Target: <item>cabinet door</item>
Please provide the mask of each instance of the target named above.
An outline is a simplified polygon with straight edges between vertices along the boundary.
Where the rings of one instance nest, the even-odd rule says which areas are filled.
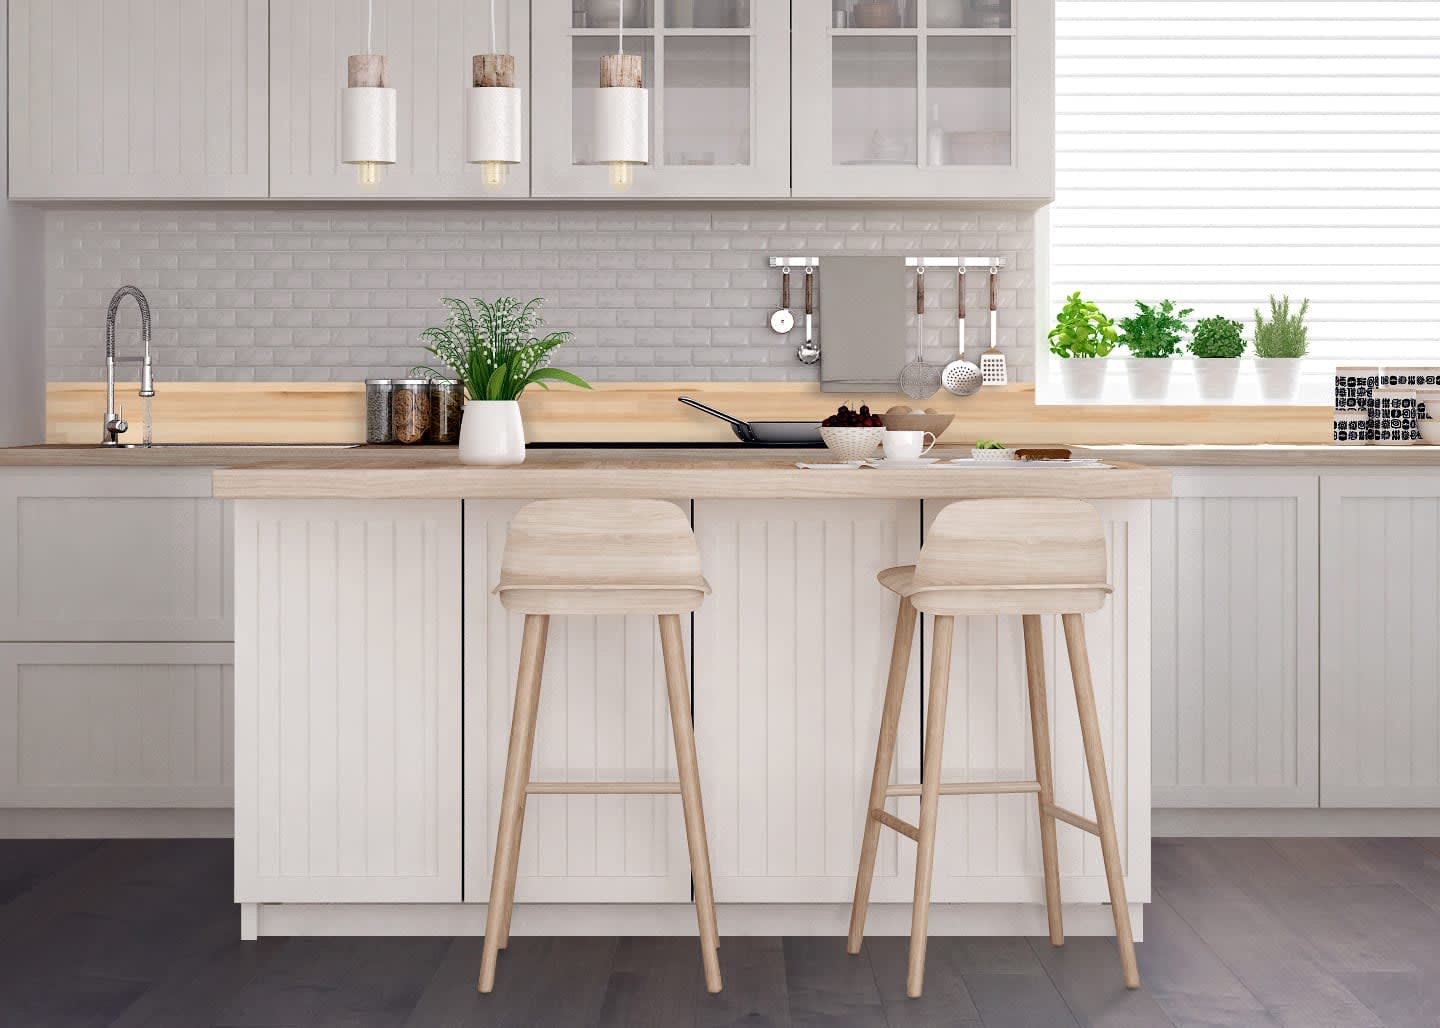
[[[675,780],[676,771],[656,619],[652,616],[556,617],[551,621],[537,722],[533,778],[556,781]],[[517,902],[688,902],[690,877],[681,808],[676,796],[536,796],[527,802],[516,894]],[[523,502],[466,500],[465,505],[465,901],[488,901],[524,617],[507,612],[490,591],[498,580],[508,523]]]
[[[458,902],[461,898],[461,514],[459,501],[326,501],[242,501],[236,508],[235,778],[236,902]]]
[[[1050,201],[1054,194],[1054,9],[1051,0],[899,0],[882,26],[860,24],[862,15],[883,5],[836,3],[831,0],[793,0],[794,97],[793,192],[796,197],[905,197]],[[845,9],[849,25],[835,27],[836,7]]]
[[[1409,468],[1405,475],[1328,472],[1321,479],[1321,805],[1328,807],[1440,807],[1440,591],[1440,475]]]
[[[724,902],[850,902],[853,892],[898,603],[875,579],[880,569],[915,562],[919,546],[920,509],[915,501],[696,501],[694,524],[712,594],[695,616],[695,713],[697,740],[717,900]],[[913,862],[893,832],[883,832],[873,895],[878,902],[906,901],[913,891]],[[897,781],[919,781],[919,641],[913,651],[894,775]],[[918,800],[892,801],[889,810],[914,821]]]
[[[348,55],[366,52],[366,0],[271,0],[271,190],[274,197],[331,199],[508,198],[529,196],[528,164],[510,167],[505,187],[496,193],[485,192],[479,167],[466,163],[465,95],[472,84],[472,55],[491,51],[489,5],[462,0],[374,0],[373,48],[388,57],[391,84],[397,91],[398,163],[385,169],[378,190],[362,192],[356,169],[340,163],[340,105]],[[523,154],[529,154],[529,5],[523,0],[495,0],[498,44],[516,57],[517,81],[522,88]]]
[[[0,641],[228,641],[233,639],[231,588],[231,512],[228,504],[211,498],[210,469],[148,468],[80,468],[8,469],[0,474],[0,584],[5,600],[0,605]]]
[[[17,198],[146,199],[255,198],[267,196],[267,0],[13,0],[9,5],[9,135],[10,196]]]
[[[534,53],[543,56],[549,73],[535,77],[535,195],[546,197],[720,197],[781,197],[789,195],[790,68],[788,3],[725,0],[626,0],[625,52],[642,55],[650,99],[651,161],[634,170],[634,187],[622,194],[610,189],[607,167],[593,163],[593,106],[601,55],[616,53],[620,43],[617,27],[583,4],[535,4]],[[618,8],[618,4],[593,4],[592,8]]]
[[[1319,474],[1178,472],[1174,476],[1175,499],[1153,504],[1153,720],[1154,802],[1157,807],[1316,807],[1319,801]]]
[[[227,644],[161,643],[26,643],[0,645],[0,754],[0,806],[30,808],[194,808],[231,806],[232,790],[232,647]]]

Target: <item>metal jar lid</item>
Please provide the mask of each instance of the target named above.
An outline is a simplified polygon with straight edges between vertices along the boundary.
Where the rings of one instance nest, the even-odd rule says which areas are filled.
[[[392,379],[368,379],[364,382],[368,386],[388,386],[394,384]]]
[[[418,386],[426,386],[431,383],[431,379],[397,379],[392,381],[392,385],[409,387]]]

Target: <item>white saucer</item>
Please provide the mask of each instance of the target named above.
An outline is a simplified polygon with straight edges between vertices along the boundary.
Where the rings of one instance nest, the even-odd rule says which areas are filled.
[[[867,466],[884,469],[892,469],[896,470],[921,468],[939,464],[940,458],[922,457],[911,460],[903,460],[887,458],[883,458],[867,461]]]

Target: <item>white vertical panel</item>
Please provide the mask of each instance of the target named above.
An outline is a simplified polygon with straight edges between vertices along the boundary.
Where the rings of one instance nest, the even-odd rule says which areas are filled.
[[[919,543],[919,504],[912,501],[696,501],[695,524],[705,570],[714,592],[696,615],[696,727],[717,898],[723,902],[844,902],[851,899],[898,603],[874,578],[883,568],[914,562]],[[918,779],[918,640],[902,720],[896,781]],[[911,893],[912,864],[897,858],[897,836],[885,833],[874,889],[877,901],[903,900]],[[913,819],[915,802],[907,799],[894,808]]]
[[[1323,591],[1321,649],[1321,806],[1411,808],[1440,806],[1440,707],[1440,652],[1436,641],[1440,607],[1440,475],[1415,470],[1407,475],[1330,472],[1321,477],[1321,586]]]
[[[674,780],[676,771],[656,619],[651,616],[555,617],[551,621],[540,700],[532,775],[537,780]],[[533,796],[527,802],[516,902],[684,902],[689,899],[690,877],[681,810],[675,796]],[[509,521],[523,502],[469,500],[465,502],[465,804],[465,901],[487,902],[524,617],[505,611],[491,591],[498,578]],[[702,751],[701,774],[707,773]]]
[[[488,4],[456,0],[374,0],[373,49],[388,56],[391,85],[397,90],[398,163],[385,169],[381,188],[373,194],[359,191],[356,169],[339,163],[339,106],[348,55],[366,52],[366,0],[271,0],[271,187],[273,197],[377,199],[464,197],[486,199],[479,167],[465,163],[465,96],[473,81],[472,56],[491,51]],[[496,0],[498,41],[516,58],[517,84],[522,88],[523,151],[528,161],[510,168],[505,189],[496,198],[529,196],[529,4],[522,0]]]
[[[15,0],[10,5],[9,195],[21,198],[261,198],[268,192],[267,113],[267,0]]]
[[[1154,503],[1153,567],[1154,802],[1157,807],[1315,807],[1319,801],[1318,728],[1319,682],[1319,476],[1305,473],[1195,472],[1180,470],[1174,476],[1175,499]]]
[[[379,501],[246,501],[236,507],[236,896],[244,902],[457,902],[461,895],[461,522],[459,502]]]

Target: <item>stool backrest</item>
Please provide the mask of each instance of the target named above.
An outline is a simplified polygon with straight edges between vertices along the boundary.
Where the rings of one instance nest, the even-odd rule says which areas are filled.
[[[944,508],[933,521],[919,558],[914,581],[917,586],[965,586],[1106,585],[1108,575],[1105,536],[1096,508],[1079,500],[1018,498],[959,501]]]
[[[532,502],[519,511],[510,524],[501,569],[500,588],[542,588],[693,587],[702,576],[698,547],[685,513],[673,503],[657,500],[564,499]]]

